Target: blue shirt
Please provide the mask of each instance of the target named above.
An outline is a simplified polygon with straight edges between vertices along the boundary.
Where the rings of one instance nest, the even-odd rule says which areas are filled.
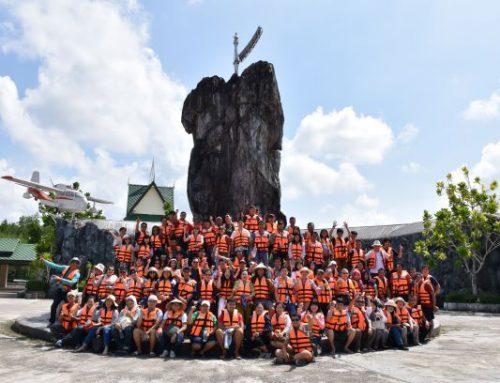
[[[80,274],[79,270],[76,270],[72,279],[68,279],[64,278],[61,279],[61,284],[65,285],[72,286],[76,284],[80,278]],[[47,260],[44,260],[45,265],[52,269],[62,273],[66,267],[69,267],[66,265],[61,265],[51,262]]]

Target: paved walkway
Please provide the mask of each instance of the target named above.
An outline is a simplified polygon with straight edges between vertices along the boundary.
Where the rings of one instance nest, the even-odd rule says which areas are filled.
[[[441,336],[424,346],[413,348],[408,352],[390,350],[376,353],[351,355],[344,355],[339,359],[333,360],[327,356],[318,358],[317,362],[302,368],[293,368],[289,366],[274,366],[267,360],[222,361],[218,360],[163,360],[159,358],[105,357],[88,353],[76,355],[66,350],[54,349],[45,342],[8,337],[0,338],[0,382],[75,382],[114,381],[127,382],[149,381],[154,382],[189,382],[208,381],[248,383],[269,382],[354,382],[384,383],[397,382],[500,382],[500,353],[498,343],[500,336],[500,316],[442,313],[438,316],[442,324]],[[0,299],[0,323],[13,319],[18,315],[39,314],[49,307],[50,301],[32,301],[12,299]]]

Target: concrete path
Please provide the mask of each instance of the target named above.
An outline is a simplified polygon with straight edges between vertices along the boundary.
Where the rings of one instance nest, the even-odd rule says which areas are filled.
[[[269,360],[222,361],[213,359],[207,360],[162,360],[158,358],[104,357],[88,353],[76,355],[66,350],[54,349],[46,343],[13,336],[5,327],[6,322],[20,315],[38,315],[49,308],[51,301],[30,301],[18,299],[0,299],[0,323],[9,336],[0,338],[0,382],[91,382],[97,381],[114,382],[192,382],[207,381],[248,383],[267,382],[367,382],[371,383],[384,382],[500,382],[500,349],[497,342],[500,337],[500,316],[441,313],[438,317],[442,324],[441,335],[427,345],[413,348],[408,352],[390,350],[376,353],[352,355],[344,355],[339,359],[333,360],[328,357],[319,357],[315,363],[302,368],[293,368],[289,366],[273,366]]]

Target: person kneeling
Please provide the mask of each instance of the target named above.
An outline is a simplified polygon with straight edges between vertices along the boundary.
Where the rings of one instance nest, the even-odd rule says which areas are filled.
[[[138,355],[142,353],[142,343],[145,341],[149,343],[150,356],[155,356],[154,347],[155,349],[156,341],[162,334],[160,326],[162,318],[162,312],[157,306],[158,298],[154,295],[150,295],[147,300],[147,308],[142,309],[137,323],[137,328],[134,329],[133,336],[137,349],[134,353],[134,355]]]
[[[196,308],[195,305],[191,307],[188,317],[188,325],[191,325],[191,346],[192,350],[191,355],[194,356],[197,352],[201,358],[211,349],[216,346],[215,335],[215,331],[217,324],[217,319],[213,313],[209,311],[210,307],[210,303],[207,299],[201,302],[199,310],[195,312]]]
[[[301,327],[300,317],[297,315],[292,315],[292,327],[288,335],[287,341],[281,349],[277,349],[275,353],[276,358],[275,361],[276,364],[285,363],[294,363],[298,366],[302,366],[311,362],[314,360],[313,351],[313,344],[310,338],[307,334],[305,328]]]
[[[163,330],[163,334],[164,350],[161,356],[166,357],[175,358],[184,340],[184,333],[187,328],[187,316],[184,311],[186,307],[184,303],[178,299],[174,299],[167,304],[165,314],[164,314],[162,326]]]
[[[240,353],[240,349],[243,338],[243,318],[236,308],[236,304],[235,299],[231,298],[227,300],[226,309],[223,309],[218,322],[219,327],[216,331],[216,335],[217,341],[221,350],[221,358],[224,359],[227,355],[227,350],[229,350],[231,343],[234,343],[235,359],[241,359]]]

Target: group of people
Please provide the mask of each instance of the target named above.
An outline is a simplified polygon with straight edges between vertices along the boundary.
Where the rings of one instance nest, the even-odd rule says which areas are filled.
[[[268,358],[274,354],[276,363],[308,364],[326,348],[334,358],[338,347],[347,353],[372,351],[392,347],[407,350],[409,345],[419,345],[431,337],[439,284],[425,265],[419,273],[414,267],[406,270],[402,262],[403,248],[393,250],[390,240],[374,241],[366,252],[356,234],[345,222],[343,228],[333,223],[331,230],[316,231],[313,223],[309,223],[306,230],[300,230],[292,216],[287,226],[271,214],[262,219],[255,207],[251,207],[235,223],[229,215],[192,223],[187,221],[185,213],[172,212],[149,231],[148,225],[138,220],[134,236],[130,236],[124,227],[114,234],[115,263],[94,265],[80,294],[74,290],[79,278],[80,259],[74,257],[67,267],[46,261],[47,266],[55,269],[61,274],[55,277],[58,288],[51,312],[51,321],[59,331],[58,347],[74,344],[78,353],[90,349],[96,339],[101,339],[102,354],[109,354],[111,344],[119,354],[149,354],[173,358],[178,355],[185,339],[190,339],[191,355],[202,357],[214,348],[219,347],[221,358],[234,357],[240,360],[242,352],[253,352]]]

